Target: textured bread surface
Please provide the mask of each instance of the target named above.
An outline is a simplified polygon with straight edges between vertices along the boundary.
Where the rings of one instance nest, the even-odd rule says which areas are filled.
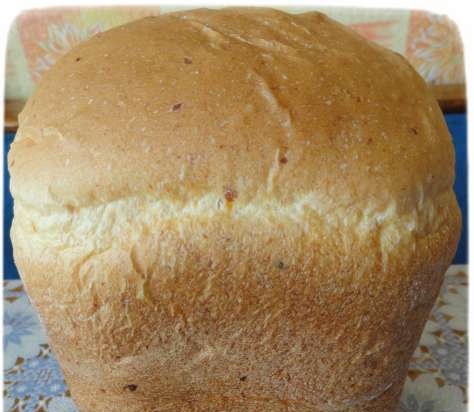
[[[450,136],[436,102],[421,78],[401,56],[369,42],[318,12],[291,15],[264,8],[188,11],[147,18],[97,35],[62,58],[46,75],[20,115],[20,127],[8,157],[12,192],[15,200],[12,233],[16,261],[29,294],[40,315],[78,407],[83,412],[233,411],[396,412],[407,367],[457,244],[461,218],[453,191],[454,155]]]

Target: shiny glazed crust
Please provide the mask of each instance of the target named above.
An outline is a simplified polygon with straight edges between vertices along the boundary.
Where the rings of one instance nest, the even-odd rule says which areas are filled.
[[[455,250],[460,230],[460,213],[452,190],[454,158],[450,137],[436,102],[421,79],[402,57],[368,42],[319,13],[291,15],[267,9],[226,9],[218,11],[198,10],[144,19],[98,35],[74,49],[50,70],[20,116],[20,128],[9,155],[12,192],[15,198],[15,216],[12,230],[15,258],[30,296],[40,314],[76,402],[82,412],[235,411],[304,411],[395,412],[407,366]]]

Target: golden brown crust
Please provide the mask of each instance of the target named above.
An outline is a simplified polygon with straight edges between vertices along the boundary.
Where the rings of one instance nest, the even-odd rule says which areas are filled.
[[[25,279],[30,297],[40,312],[75,399],[82,411],[228,411],[251,410],[268,412],[278,410],[311,411],[389,412],[395,409],[408,364],[456,246],[459,229],[459,215],[453,195],[437,212],[441,220],[437,231],[424,237],[414,238],[391,252],[386,265],[382,263],[379,247],[379,234],[374,232],[362,243],[335,236],[322,242],[290,221],[259,225],[253,221],[237,221],[223,216],[213,219],[185,220],[180,228],[174,220],[155,225],[125,246],[97,253],[84,251],[79,245],[72,249],[53,248],[22,226],[27,219],[16,220],[13,235],[16,261]]]
[[[228,189],[236,193],[240,203],[267,197],[290,201],[296,196],[315,190],[326,195],[344,207],[369,201],[383,209],[388,201],[395,200],[399,208],[410,210],[418,200],[420,190],[428,197],[452,186],[453,154],[450,138],[436,102],[423,81],[402,57],[369,42],[317,12],[292,15],[265,9],[227,9],[218,11],[200,10],[147,18],[100,34],[77,47],[51,69],[21,114],[19,132],[10,154],[13,193],[17,199],[39,206],[59,204],[81,207],[139,194],[155,194],[160,197],[184,201],[211,192],[223,197]]]
[[[31,299],[40,313],[75,400],[82,412],[246,411],[395,412],[409,361],[456,247],[460,229],[460,215],[452,188],[454,152],[442,116],[427,88],[403,58],[370,43],[317,12],[294,16],[266,9],[227,9],[219,11],[200,10],[146,19],[103,33],[75,49],[50,71],[22,114],[20,130],[8,156],[16,211],[12,233],[15,257]]]

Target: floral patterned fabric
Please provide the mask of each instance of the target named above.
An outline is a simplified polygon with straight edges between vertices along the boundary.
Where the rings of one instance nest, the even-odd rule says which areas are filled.
[[[177,10],[177,7],[116,7],[56,8],[26,11],[20,14],[11,26],[7,49],[6,88],[6,98],[24,100],[29,97],[37,83],[54,62],[74,46],[97,33],[139,18]],[[446,17],[420,11],[355,9],[347,8],[317,8],[333,18],[351,27],[365,37],[406,56],[411,63],[427,81],[436,84],[455,84],[464,83],[464,69],[462,44],[456,25]],[[314,9],[285,7],[285,11],[297,13]]]
[[[453,265],[448,271],[439,297],[428,321],[418,347],[413,356],[400,406],[400,412],[466,412],[467,366],[467,267],[462,265]],[[38,319],[23,289],[21,281],[4,281],[4,411],[9,412],[77,412],[59,367],[50,349]]]

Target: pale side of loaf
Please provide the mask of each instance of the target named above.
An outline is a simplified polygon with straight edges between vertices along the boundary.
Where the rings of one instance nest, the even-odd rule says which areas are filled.
[[[15,258],[29,294],[39,312],[80,412],[236,411],[395,412],[409,362],[459,239],[460,215],[452,188],[454,164],[452,142],[441,113],[424,82],[402,57],[365,40],[320,13],[290,15],[270,9],[236,9],[198,10],[147,18],[95,36],[66,55],[47,73],[21,115],[19,130],[8,156],[12,190],[15,200],[12,234]]]

